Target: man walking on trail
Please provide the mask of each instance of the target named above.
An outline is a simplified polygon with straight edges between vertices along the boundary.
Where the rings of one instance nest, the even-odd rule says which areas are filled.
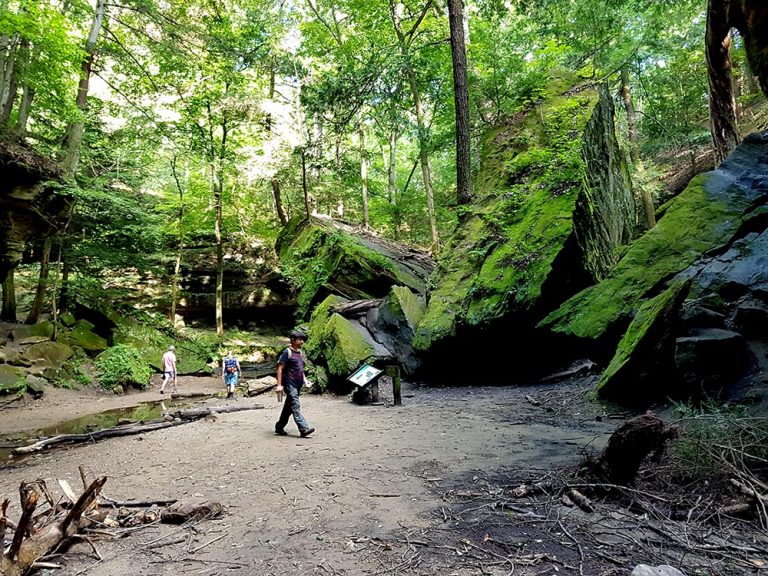
[[[234,394],[234,389],[238,382],[241,372],[241,368],[238,359],[233,356],[232,351],[228,351],[225,357],[222,361],[222,378],[227,390],[227,398],[233,398]]]
[[[279,419],[275,426],[275,434],[283,436],[287,435],[285,428],[292,414],[302,438],[307,437],[316,430],[310,427],[301,413],[299,397],[302,387],[311,388],[311,384],[306,378],[304,372],[304,356],[300,349],[306,340],[306,335],[298,331],[292,331],[289,335],[290,347],[286,348],[278,358],[277,373],[277,393],[285,392],[285,402]]]
[[[168,381],[172,378],[173,382],[172,392],[176,392],[177,386],[177,376],[175,348],[173,345],[170,345],[162,357],[163,379],[160,390],[160,394],[164,394],[164,389]]]

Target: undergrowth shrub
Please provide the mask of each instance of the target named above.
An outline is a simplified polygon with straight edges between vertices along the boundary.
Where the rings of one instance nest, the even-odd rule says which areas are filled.
[[[717,476],[768,478],[768,418],[750,416],[744,406],[711,402],[707,402],[699,405],[676,404],[675,409],[681,416],[680,424],[684,432],[671,448],[671,452],[676,458],[681,471],[690,478],[699,479]]]
[[[101,353],[96,359],[96,373],[103,388],[119,392],[122,387],[130,386],[142,390],[147,389],[152,370],[135,348],[125,345],[119,344]]]

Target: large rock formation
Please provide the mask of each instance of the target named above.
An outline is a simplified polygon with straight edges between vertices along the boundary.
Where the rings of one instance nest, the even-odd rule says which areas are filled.
[[[309,220],[299,218],[292,221],[282,230],[276,245],[282,273],[297,292],[298,311],[296,316],[303,318],[331,293],[351,300],[381,298],[388,294],[392,286],[399,285],[406,286],[418,294],[424,294],[427,279],[435,266],[426,252],[387,240],[372,233],[338,221],[314,217]]]
[[[438,269],[429,282],[437,288],[430,293],[426,314],[418,326],[414,346],[434,359],[452,358],[441,366],[432,361],[429,368],[448,377],[460,377],[470,372],[477,377],[476,360],[486,349],[504,347],[508,367],[497,372],[498,378],[513,379],[530,363],[521,362],[538,344],[533,330],[536,322],[568,297],[605,276],[618,260],[619,246],[630,241],[635,222],[635,211],[627,167],[617,142],[613,122],[614,108],[606,87],[573,88],[570,79],[553,83],[549,96],[524,113],[519,114],[489,134],[484,145],[483,162],[476,184],[476,203],[465,209],[455,233],[443,250]]]
[[[641,402],[661,397],[716,393],[748,372],[751,366],[765,362],[764,346],[768,337],[764,322],[768,316],[768,132],[750,135],[717,170],[697,176],[684,192],[660,209],[661,218],[656,227],[634,243],[607,279],[575,295],[544,320],[541,326],[568,337],[568,348],[588,348],[610,362],[598,385],[601,393],[614,399]]]
[[[0,282],[4,281],[7,273],[15,268],[20,261],[28,241],[37,238],[43,238],[50,234],[53,227],[60,223],[70,204],[71,200],[68,196],[57,191],[50,181],[59,177],[59,171],[53,163],[39,156],[27,147],[0,139],[0,213]]]

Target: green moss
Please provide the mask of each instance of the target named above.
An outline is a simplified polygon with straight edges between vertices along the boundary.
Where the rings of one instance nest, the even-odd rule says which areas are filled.
[[[677,280],[670,287],[657,296],[645,302],[641,305],[620,342],[610,363],[598,381],[597,390],[602,394],[614,397],[622,395],[629,397],[639,397],[643,395],[638,391],[626,391],[622,394],[617,388],[627,384],[627,379],[637,375],[637,365],[632,369],[633,362],[647,362],[651,359],[634,356],[640,347],[648,349],[656,342],[658,335],[654,329],[661,323],[666,323],[670,313],[678,308],[679,304],[688,292],[690,282],[683,280]]]
[[[662,220],[633,244],[616,267],[605,280],[575,295],[539,324],[558,332],[585,338],[599,339],[616,322],[632,316],[646,294],[660,282],[685,269],[706,252],[725,243],[739,226],[746,201],[733,192],[727,192],[714,197],[705,190],[708,176],[704,174],[693,179],[686,190],[670,203]]]
[[[21,394],[26,390],[25,374],[24,370],[10,365],[2,364],[0,367],[0,395],[17,394]]]
[[[511,312],[528,312],[536,302],[553,263],[573,229],[572,218],[576,200],[584,185],[584,169],[581,154],[581,135],[599,98],[597,92],[591,88],[575,96],[558,95],[544,100],[527,114],[522,114],[487,134],[483,143],[483,164],[476,181],[476,203],[464,209],[461,224],[442,252],[442,260],[429,282],[438,288],[431,292],[426,312],[418,327],[413,343],[416,350],[428,350],[435,342],[455,335],[459,324],[480,325],[499,318]]]
[[[146,362],[140,351],[130,346],[120,344],[108,349],[100,354],[96,359],[96,372],[102,386],[107,389],[118,391],[129,386],[142,390],[147,388],[152,371]]]
[[[332,228],[328,228],[314,221],[311,225],[305,221],[290,225],[282,236],[278,247],[281,259],[281,270],[285,278],[297,291],[298,317],[305,317],[316,298],[318,292],[325,287],[342,287],[344,292],[355,298],[369,298],[382,297],[391,285],[402,284],[423,292],[424,282],[408,271],[399,267],[389,258],[367,246],[354,236]],[[290,234],[294,235],[290,242]]]
[[[103,338],[92,332],[93,324],[84,320],[78,320],[72,328],[71,332],[65,336],[70,345],[80,347],[87,351],[101,351],[108,347],[107,341]]]
[[[308,339],[304,347],[304,351],[311,360],[316,361],[321,355],[323,351],[322,346],[322,333],[330,315],[329,308],[339,304],[347,300],[335,295],[329,295],[323,302],[316,306],[312,313],[309,324],[308,331]]]
[[[194,342],[175,340],[153,327],[137,323],[123,316],[122,323],[113,332],[113,340],[115,344],[123,344],[138,350],[145,362],[157,371],[162,371],[161,363],[163,354],[172,343],[176,346],[177,366],[178,374],[211,373],[211,369],[207,362],[209,355],[209,351],[204,343],[198,344]]]
[[[374,354],[374,349],[363,336],[349,321],[334,312],[326,323],[320,336],[320,342],[330,375],[340,377],[346,377],[364,361]]]
[[[45,341],[50,339],[54,331],[54,326],[52,322],[48,321],[44,321],[33,325],[25,325],[14,328],[11,332],[11,336],[14,341],[21,344]]]
[[[393,286],[390,296],[389,301],[394,313],[400,312],[405,319],[412,330],[416,328],[423,317],[425,309],[424,306],[417,296],[406,287],[400,286]]]

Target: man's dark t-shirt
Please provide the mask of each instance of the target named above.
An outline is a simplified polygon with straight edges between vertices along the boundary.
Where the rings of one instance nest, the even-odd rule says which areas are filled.
[[[291,349],[289,354],[289,350],[285,349],[278,358],[278,364],[284,364],[282,375],[282,385],[296,388],[300,388],[303,384],[304,378],[304,358],[301,351]]]

